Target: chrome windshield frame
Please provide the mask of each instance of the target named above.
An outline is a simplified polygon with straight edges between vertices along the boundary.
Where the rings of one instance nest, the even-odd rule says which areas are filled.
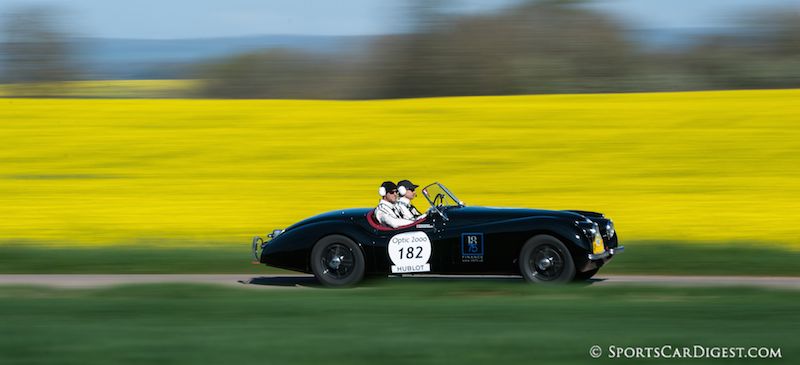
[[[432,186],[438,186],[444,193],[448,195],[450,199],[458,204],[457,206],[461,207],[465,206],[463,202],[459,200],[453,193],[442,184],[438,182],[434,182],[424,187],[422,190],[423,195],[429,203],[430,207],[441,216],[445,221],[449,220],[449,219],[444,212],[444,207],[452,207],[449,205],[443,205],[440,207],[435,205],[428,194],[427,189]]]

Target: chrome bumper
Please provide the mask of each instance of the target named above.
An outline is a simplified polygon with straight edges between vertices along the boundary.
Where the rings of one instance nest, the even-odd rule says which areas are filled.
[[[602,253],[598,254],[588,254],[588,259],[591,260],[599,260],[604,259],[616,254],[624,251],[624,246],[620,246],[613,248],[609,249]]]

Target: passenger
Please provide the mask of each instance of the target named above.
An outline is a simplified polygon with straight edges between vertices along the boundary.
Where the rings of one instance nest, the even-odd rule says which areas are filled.
[[[401,180],[398,184],[398,193],[400,197],[397,203],[397,207],[401,218],[415,220],[421,219],[425,217],[425,215],[420,213],[410,201],[416,197],[415,191],[418,186],[407,180]]]
[[[384,181],[378,190],[382,198],[375,210],[375,215],[378,222],[382,225],[389,227],[395,228],[413,223],[413,220],[405,219],[400,217],[396,204],[398,199],[398,192],[397,185],[390,181]]]

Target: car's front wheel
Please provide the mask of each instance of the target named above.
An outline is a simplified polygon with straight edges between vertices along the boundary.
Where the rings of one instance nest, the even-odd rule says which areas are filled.
[[[537,283],[565,283],[571,281],[575,276],[576,271],[574,263],[567,247],[559,240],[553,236],[545,235],[537,235],[528,240],[521,250],[519,260],[520,270],[522,275],[527,281]]]
[[[363,279],[365,270],[365,262],[364,257],[360,249],[356,243],[349,238],[339,235],[332,235],[323,238],[317,242],[312,250],[311,257],[311,267],[312,271],[321,284],[331,287],[345,287],[355,285]]]

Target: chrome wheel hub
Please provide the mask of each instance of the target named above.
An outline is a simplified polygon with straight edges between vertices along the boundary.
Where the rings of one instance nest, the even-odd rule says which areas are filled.
[[[355,265],[355,258],[351,249],[339,243],[335,243],[330,245],[326,248],[327,252],[320,257],[323,274],[338,279],[348,277],[352,272]]]
[[[547,258],[543,258],[537,262],[537,267],[541,270],[546,270],[551,267],[553,266],[553,257],[545,257]]]
[[[334,256],[330,261],[328,265],[330,268],[334,269],[338,269],[342,262],[343,257],[341,256]]]
[[[562,274],[564,267],[564,255],[552,245],[546,244],[538,247],[531,255],[529,261],[529,266],[532,271],[532,275],[543,281],[548,281],[557,279]]]

